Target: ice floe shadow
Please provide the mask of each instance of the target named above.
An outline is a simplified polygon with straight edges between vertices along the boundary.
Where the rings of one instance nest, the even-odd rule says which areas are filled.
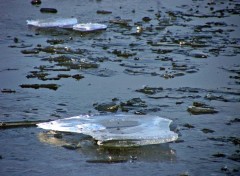
[[[176,151],[171,148],[168,143],[162,144],[141,146],[135,147],[124,147],[120,148],[112,147],[106,147],[97,145],[96,141],[91,137],[86,135],[61,132],[56,132],[51,131],[47,132],[40,132],[38,135],[40,142],[50,144],[56,146],[65,148],[68,150],[73,150],[80,155],[78,156],[84,155],[86,158],[86,162],[91,163],[103,163],[110,164],[114,163],[137,162],[176,162]]]

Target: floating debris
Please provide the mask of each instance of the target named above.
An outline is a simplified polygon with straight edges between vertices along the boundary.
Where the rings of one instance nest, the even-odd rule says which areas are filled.
[[[235,118],[232,120],[230,120],[230,123],[237,123],[238,122],[239,123],[240,122],[240,118]]]
[[[52,44],[50,45],[63,44],[64,42],[64,40],[58,39],[50,39],[52,40],[48,40],[45,42]]]
[[[47,122],[51,121],[49,120],[44,120],[46,121],[40,120],[36,121],[20,121],[4,122],[0,122],[0,129],[14,128],[25,127],[31,127],[35,126],[40,123]]]
[[[147,107],[147,105],[145,101],[144,101],[140,98],[133,98],[129,100],[128,100],[125,102],[121,102],[121,107],[125,109],[125,108],[130,109],[138,107]]]
[[[34,69],[39,69],[41,71],[70,71],[70,68],[55,68],[55,66],[41,65],[38,67],[34,67]],[[35,71],[30,72],[33,73],[37,71]]]
[[[57,46],[59,47],[53,46],[45,46],[47,47],[37,48],[37,50],[47,53],[56,54],[81,54],[85,52],[85,50],[79,49],[73,49],[69,47],[63,47]]]
[[[218,111],[214,109],[214,108],[207,105],[203,103],[197,102],[193,102],[193,105],[188,107],[187,110],[191,113],[195,115],[204,114],[213,114],[218,112]]]
[[[240,162],[240,154],[239,153],[236,153],[232,154],[232,155],[228,157],[228,159],[238,162]]]
[[[103,10],[97,10],[97,12],[95,13],[100,14],[111,14],[112,12],[111,11]]]
[[[74,144],[66,144],[61,146],[63,147],[70,150],[75,150],[80,148],[82,147]]]
[[[40,5],[41,4],[41,0],[32,0],[31,3],[33,5]]]
[[[11,89],[2,89],[1,92],[4,93],[16,93],[16,91]]]
[[[194,126],[188,123],[184,124],[183,126],[190,129],[191,128],[196,128]]]
[[[208,55],[202,52],[193,51],[189,53],[189,55],[195,58],[207,58],[208,56]]]
[[[23,54],[38,54],[40,51],[38,49],[34,48],[33,49],[29,49],[23,50],[20,52]]]
[[[108,26],[104,24],[94,23],[83,23],[81,24],[77,24],[73,26],[73,30],[79,31],[82,32],[88,32],[100,30],[105,30],[107,27]]]
[[[81,115],[73,117],[39,124],[38,123],[38,127],[48,130],[60,131],[65,132],[80,133],[92,136],[95,140],[99,141],[96,144],[111,147],[129,147],[147,145],[165,143],[177,140],[178,136],[177,134],[169,130],[169,126],[172,121],[168,119],[163,118],[156,116],[152,116],[144,115],[146,116],[130,115],[103,115],[93,116]]]
[[[33,88],[34,89],[45,88],[53,90],[57,90],[59,87],[59,85],[55,84],[23,84],[19,86],[22,88]]]
[[[222,153],[218,153],[211,155],[217,158],[221,158],[219,157],[223,158],[221,157],[226,157],[226,155]]]
[[[216,131],[206,128],[205,128],[201,130],[203,133],[212,133]]]
[[[42,8],[41,7],[40,12],[45,13],[57,13],[57,9],[53,8]]]
[[[136,53],[132,53],[128,51],[123,51],[115,49],[116,50],[114,50],[111,52],[119,57],[122,57],[126,58],[136,55]]]
[[[213,141],[224,142],[230,142],[235,145],[238,146],[240,145],[240,138],[232,136],[228,137],[222,136],[224,137],[213,137],[207,138]]]
[[[76,75],[72,75],[71,77],[77,80],[83,79],[84,77],[85,76],[78,74],[74,74]]]
[[[151,87],[145,86],[144,88],[136,90],[136,92],[140,92],[145,94],[152,95],[157,93],[163,91],[163,88],[161,87]]]
[[[119,106],[120,105],[115,104],[117,103],[111,102],[109,103],[95,104],[94,107],[95,105],[95,109],[101,112],[116,112],[118,110]]]
[[[225,99],[221,94],[220,96],[214,95],[210,93],[208,93],[204,98],[208,99],[209,100],[215,100],[227,102],[229,100]]]
[[[88,160],[85,162],[90,163],[103,163],[107,164],[120,163],[124,163],[129,161],[126,159],[98,159],[96,160]]]
[[[151,18],[149,17],[144,17],[143,16],[142,21],[147,22],[151,21]]]
[[[68,28],[72,28],[73,26],[73,25],[77,24],[77,19],[75,18],[53,18],[49,19],[35,20],[27,20],[27,25],[32,26],[38,27],[41,28],[48,28],[55,27]]]
[[[115,19],[113,20],[108,21],[111,23],[120,25],[125,27],[129,27],[130,26],[129,23],[130,22],[133,20],[125,19]]]
[[[45,73],[41,71],[31,71],[31,74],[30,74],[25,77],[30,78],[37,78],[41,80],[47,79],[46,78],[46,76],[50,75],[47,73]]]
[[[191,113],[195,115],[202,114],[211,114],[219,112],[217,111],[212,108],[206,108],[191,106],[189,106],[187,110]]]

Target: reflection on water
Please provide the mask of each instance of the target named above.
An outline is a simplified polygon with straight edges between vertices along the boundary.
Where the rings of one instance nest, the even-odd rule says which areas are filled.
[[[38,137],[41,142],[50,144],[52,145],[64,147],[64,148],[74,150],[81,155],[82,153],[86,158],[90,158],[85,162],[94,163],[107,163],[130,162],[134,162],[141,161],[150,162],[169,161],[174,162],[176,159],[175,151],[170,148],[169,144],[151,145],[144,146],[138,147],[130,147],[114,148],[99,146],[97,145],[95,140],[88,136],[80,134],[66,133],[58,133],[51,131],[47,132],[43,132],[39,133]]]

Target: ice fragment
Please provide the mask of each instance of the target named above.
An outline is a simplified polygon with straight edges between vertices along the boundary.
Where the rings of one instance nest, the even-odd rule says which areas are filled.
[[[77,24],[73,26],[73,30],[84,32],[87,32],[99,30],[103,30],[107,28],[107,25],[103,24],[95,23],[80,23],[82,24]]]
[[[27,20],[27,25],[43,28],[56,27],[68,28],[72,28],[73,26],[73,25],[77,24],[77,19],[75,18],[50,18],[50,19],[34,20]]]

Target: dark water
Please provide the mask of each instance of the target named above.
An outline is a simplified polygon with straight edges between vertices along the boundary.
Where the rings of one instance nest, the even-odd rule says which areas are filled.
[[[0,52],[0,121],[46,120],[64,118],[81,114],[94,114],[99,113],[98,105],[112,103],[119,107],[115,113],[158,115],[173,120],[173,129],[179,133],[179,141],[175,143],[124,149],[109,149],[98,147],[91,139],[81,135],[65,134],[60,138],[37,128],[27,128],[1,129],[0,134],[0,175],[182,175],[240,175],[239,158],[240,81],[239,76],[240,65],[239,56],[240,51],[239,24],[240,2],[236,0],[230,1],[169,1],[165,2],[159,1],[122,0],[116,1],[109,0],[67,1],[42,1],[41,6],[34,6],[28,1],[10,0],[0,2]],[[52,18],[57,17],[76,17],[80,23],[96,22],[108,25],[107,30],[94,33],[81,33],[70,30],[56,29],[46,29],[42,30],[30,28],[26,25],[26,20]],[[186,110],[194,102],[200,102],[214,108],[219,113],[194,115]],[[66,58],[74,58],[75,62],[97,64],[97,68],[93,67],[89,68],[83,67],[76,69],[52,60],[59,56],[66,56]],[[60,88],[53,90],[44,88],[36,89],[19,87],[24,84],[57,84]],[[49,7],[58,9],[57,14],[40,13],[41,7]],[[121,106],[136,97],[141,100],[130,106]],[[65,54],[58,54],[44,50],[50,46]],[[79,81],[71,77],[77,73],[85,77]],[[98,10],[111,10],[112,14],[98,14]],[[31,51],[37,48],[38,53],[32,54],[24,54],[23,50]],[[48,75],[43,78],[32,76],[35,72]],[[51,45],[48,40],[58,40],[61,44]],[[65,74],[70,77],[57,80],[59,74]],[[67,145],[80,146],[70,150],[63,146]],[[124,24],[115,24],[118,19],[123,19]],[[5,92],[4,89],[10,89],[16,93]],[[64,47],[70,48],[71,52],[65,52]],[[145,86],[150,87],[151,93],[147,92]],[[60,68],[68,71],[55,71]],[[117,162],[109,164],[113,160]],[[138,31],[139,26],[142,30]]]

